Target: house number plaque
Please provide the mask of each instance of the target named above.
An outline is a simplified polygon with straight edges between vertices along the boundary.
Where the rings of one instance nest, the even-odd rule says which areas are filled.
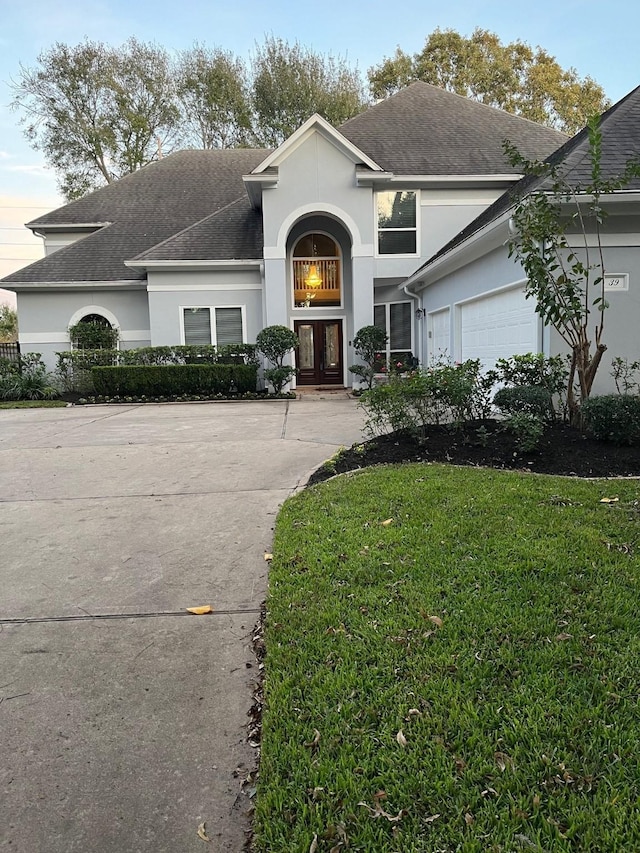
[[[609,292],[614,291],[629,291],[629,278],[628,274],[605,274],[604,279],[604,289]]]

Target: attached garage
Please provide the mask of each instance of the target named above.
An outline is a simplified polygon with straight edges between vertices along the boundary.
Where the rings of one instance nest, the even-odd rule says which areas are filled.
[[[513,355],[541,351],[540,323],[539,318],[534,309],[534,302],[525,298],[524,288],[520,286],[488,295],[458,305],[459,317],[459,326],[460,360],[479,359],[486,368],[493,367],[498,358],[507,358]]]

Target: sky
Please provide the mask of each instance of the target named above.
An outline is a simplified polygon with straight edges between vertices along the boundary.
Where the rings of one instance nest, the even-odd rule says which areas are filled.
[[[0,0],[0,277],[42,256],[41,243],[22,224],[62,204],[54,174],[47,168],[41,153],[30,148],[19,125],[19,115],[10,109],[12,76],[15,80],[21,66],[34,67],[38,54],[58,42],[74,45],[86,38],[119,45],[132,35],[142,41],[153,41],[173,53],[190,47],[196,40],[212,47],[217,45],[246,59],[267,34],[308,46],[319,52],[344,57],[363,72],[393,54],[398,45],[407,53],[419,52],[429,34],[438,27],[470,35],[476,26],[495,32],[504,43],[518,39],[543,48],[556,57],[562,68],[574,67],[580,76],[590,76],[601,84],[613,103],[640,84],[640,54],[636,46],[640,27],[640,4],[635,0],[538,0],[534,4],[503,0],[461,1],[406,0],[397,6],[378,0],[326,0],[312,4],[281,0],[266,2],[215,0],[87,0],[80,3],[54,3],[49,0]],[[0,303],[14,298],[0,289]]]

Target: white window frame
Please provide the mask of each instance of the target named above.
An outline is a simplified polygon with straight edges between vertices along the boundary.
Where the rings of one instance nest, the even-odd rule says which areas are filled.
[[[241,309],[242,333],[242,343],[247,344],[247,338],[246,305],[235,305],[179,305],[179,311],[180,333],[180,342],[182,346],[186,345],[185,341],[184,314],[185,310],[190,310],[194,308],[201,309],[209,309],[210,313],[210,329],[211,345],[217,346],[217,339],[215,317],[215,313],[216,309]]]
[[[381,190],[374,193],[374,211],[375,257],[380,259],[409,258],[413,258],[420,257],[421,235],[420,231],[421,215],[421,200],[420,189],[406,188],[393,188],[395,189]],[[378,196],[384,193],[397,193],[400,192],[413,192],[415,197],[416,217],[416,224],[414,228],[380,228],[378,217]],[[397,231],[415,231],[416,241],[416,251],[412,253],[379,253],[379,235],[381,231],[386,232]]]
[[[336,237],[328,232],[320,229],[314,229],[306,232],[298,237],[292,247],[289,262],[289,297],[292,313],[299,311],[306,315],[308,312],[337,311],[344,308],[345,291],[344,276],[344,267],[342,247]],[[314,259],[304,258],[295,258],[294,255],[295,248],[302,239],[313,234],[319,234],[327,237],[331,239],[337,247],[338,251],[338,256],[340,279],[340,305],[311,305],[308,307],[296,306],[294,295],[294,261],[299,260],[313,262],[313,260],[332,260],[336,259],[324,256]],[[324,319],[320,317],[316,319]]]
[[[413,304],[412,300],[398,300],[393,302],[375,303],[373,308],[380,307],[385,307],[385,332],[388,336],[385,355],[388,362],[391,358],[391,352],[403,352],[403,349],[392,349],[390,333],[391,329],[390,318],[390,306],[398,304],[407,304],[411,306],[411,321],[410,325],[411,331],[411,345],[410,350],[413,356],[416,357],[415,346],[415,328]]]

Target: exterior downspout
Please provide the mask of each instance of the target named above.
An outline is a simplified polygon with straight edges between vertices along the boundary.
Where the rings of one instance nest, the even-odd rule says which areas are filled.
[[[421,312],[419,319],[419,322],[423,320],[424,314],[421,302],[421,297],[410,291],[408,285],[403,285],[402,288],[405,294],[417,302],[416,310]],[[420,324],[418,327],[419,332],[418,337],[418,351],[417,355],[419,363],[422,367],[424,365],[423,354],[423,342],[424,336],[422,333],[422,327]],[[414,318],[414,324],[416,321]]]

